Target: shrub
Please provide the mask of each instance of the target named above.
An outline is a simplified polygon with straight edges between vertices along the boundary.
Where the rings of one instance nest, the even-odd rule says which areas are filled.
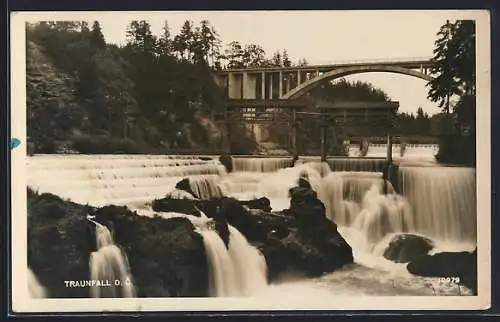
[[[476,166],[476,151],[475,136],[468,136],[450,135],[442,138],[439,145],[439,151],[436,156],[436,160],[441,163],[453,164],[467,166]]]

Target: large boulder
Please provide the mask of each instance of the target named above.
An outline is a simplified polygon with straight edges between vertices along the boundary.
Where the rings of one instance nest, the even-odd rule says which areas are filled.
[[[166,198],[156,199],[152,201],[152,210],[159,212],[173,212],[191,215],[199,217],[201,215],[200,210],[197,206],[197,201],[193,199],[180,199],[165,197]]]
[[[271,212],[272,209],[270,201],[267,197],[260,197],[262,198],[251,199],[253,200],[240,201],[241,204],[251,209],[257,209],[262,210],[266,212]]]
[[[86,215],[91,208],[66,201],[52,194],[43,194],[39,195],[29,190],[28,195],[28,265],[36,276],[39,282],[46,290],[46,296],[53,298],[70,298],[89,297],[90,293],[88,289],[76,287],[66,287],[64,281],[71,281],[88,280],[90,276],[89,265],[90,253],[96,249],[95,227],[86,219]]]
[[[431,255],[425,255],[417,259],[410,262],[407,266],[407,270],[412,274],[427,277],[447,277],[451,278],[456,277],[460,278],[460,283],[471,289],[473,294],[477,294],[477,249],[472,252],[444,252]]]
[[[434,249],[434,243],[428,238],[422,236],[411,234],[400,234],[393,237],[388,246],[384,252],[383,256],[387,259],[399,263],[407,263],[417,259],[423,256],[428,254],[430,250]]]

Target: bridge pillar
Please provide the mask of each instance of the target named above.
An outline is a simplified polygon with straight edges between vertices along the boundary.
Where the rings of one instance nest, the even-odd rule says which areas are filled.
[[[271,73],[269,73],[269,86],[268,97],[271,101],[273,97],[273,74]]]
[[[290,74],[287,74],[286,77],[286,92],[289,92],[290,90],[290,85],[291,81]]]
[[[242,99],[257,99],[257,85],[257,75],[255,74],[250,74],[246,72],[244,74],[243,72],[242,83]]]
[[[297,72],[297,85],[298,87],[301,83],[301,73],[300,68]]]
[[[327,126],[326,121],[324,118],[324,112],[325,111],[321,110],[321,117],[320,121],[321,131],[321,161],[324,162],[326,161],[327,151]]]
[[[387,137],[387,157],[385,170],[383,175],[384,181],[383,189],[384,194],[388,194],[388,184],[390,181],[390,176],[392,164],[392,152],[393,138],[391,134],[390,133]]]
[[[279,74],[279,90],[278,99],[282,99],[281,98],[283,94],[283,73],[280,69]]]
[[[297,126],[296,109],[294,106],[292,109],[292,121],[291,126],[292,124],[291,133],[291,138],[292,152],[294,159],[298,158],[297,141],[296,143],[297,137]]]
[[[261,75],[261,97],[264,101],[265,99],[265,72],[262,72]]]

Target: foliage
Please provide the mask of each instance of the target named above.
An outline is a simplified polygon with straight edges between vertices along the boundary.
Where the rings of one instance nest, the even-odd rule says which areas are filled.
[[[437,158],[441,162],[473,165],[475,161],[470,158],[475,158],[475,86],[475,62],[476,58],[475,49],[475,22],[470,20],[460,20],[453,22],[447,21],[440,29],[437,34],[438,38],[435,43],[434,55],[433,60],[434,65],[431,69],[431,73],[436,77],[428,83],[429,89],[428,97],[434,102],[438,102],[446,114],[452,113],[448,119],[444,132],[445,136],[440,145],[440,149]],[[451,95],[457,95],[459,99],[450,112],[450,99]]]
[[[28,135],[35,148],[35,153],[57,153],[61,141],[87,153],[102,153],[103,149],[111,149],[106,153],[119,153],[125,151],[138,151],[137,146],[141,146],[140,152],[163,148],[166,152],[171,147],[178,147],[180,142],[204,146],[211,144],[204,127],[196,125],[193,116],[197,111],[207,112],[221,108],[224,97],[222,90],[215,84],[210,68],[220,68],[220,41],[217,33],[208,21],[202,21],[198,27],[187,21],[179,35],[171,36],[167,21],[159,37],[153,35],[148,21],[131,21],[126,30],[127,43],[121,47],[106,43],[98,21],[93,22],[90,28],[88,22],[71,21],[55,22],[48,21],[27,25],[27,73]],[[193,133],[182,130],[191,125]],[[186,138],[188,134],[195,138],[195,143]]]
[[[433,51],[434,55],[432,59],[433,65],[430,71],[436,77],[428,83],[429,91],[428,97],[434,102],[438,102],[439,106],[443,108],[446,113],[450,112],[449,100],[450,96],[455,95],[461,96],[466,95],[475,95],[475,25],[474,21],[466,20],[460,20],[453,23],[448,21],[442,26],[437,34],[438,38],[435,43],[435,47]]]

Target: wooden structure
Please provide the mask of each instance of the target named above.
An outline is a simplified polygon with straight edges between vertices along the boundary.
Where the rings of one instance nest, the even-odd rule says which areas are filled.
[[[297,148],[297,131],[299,123],[306,119],[316,119],[318,124],[321,128],[321,161],[327,161],[327,146],[329,138],[327,134],[330,127],[334,128],[349,125],[377,124],[378,127],[383,128],[387,139],[387,166],[384,172],[384,178],[388,178],[392,161],[392,153],[393,119],[399,107],[399,102],[395,101],[387,102],[316,102],[307,99],[285,100],[230,99],[226,101],[223,113],[219,117],[218,121],[225,123],[226,133],[224,145],[225,154],[231,154],[230,148],[231,124],[241,123],[248,124],[287,125],[290,130],[291,153],[294,159],[298,158],[299,152]]]

